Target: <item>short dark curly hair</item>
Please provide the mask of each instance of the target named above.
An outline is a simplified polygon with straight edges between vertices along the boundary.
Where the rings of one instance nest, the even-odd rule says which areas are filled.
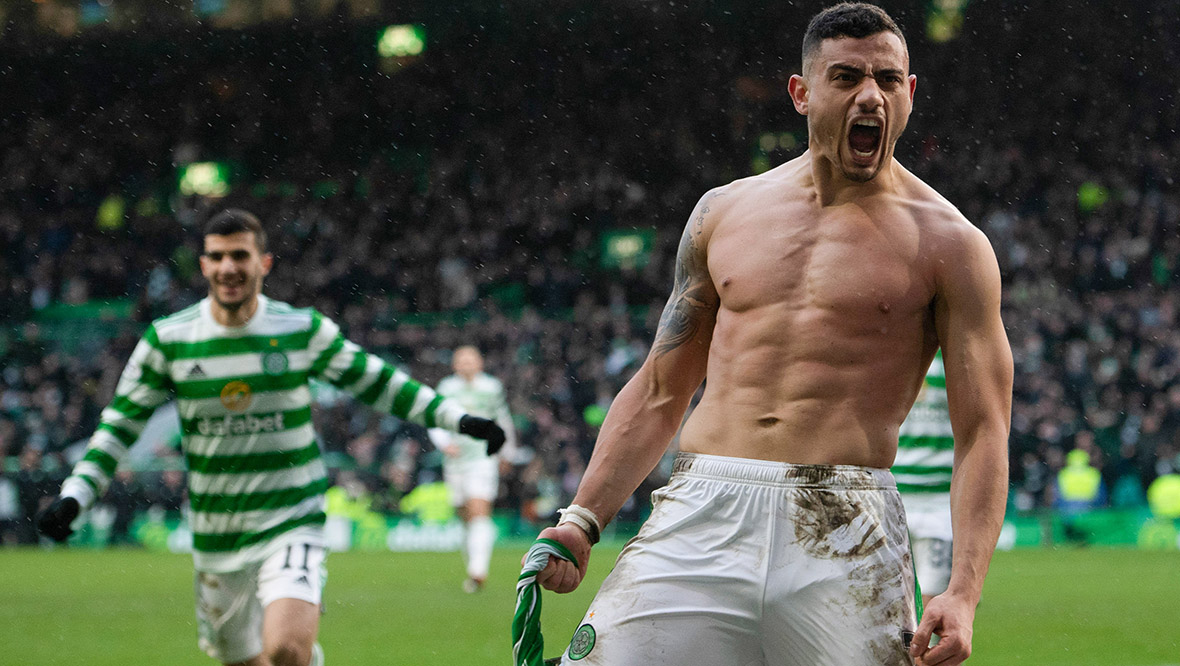
[[[260,252],[266,252],[267,237],[258,217],[252,213],[243,209],[229,208],[213,216],[205,225],[203,230],[205,236],[212,235],[228,235],[241,232],[250,232],[254,234],[256,245]]]
[[[887,31],[897,35],[901,41],[903,48],[907,48],[904,35],[897,24],[886,11],[875,5],[862,2],[844,2],[825,9],[813,17],[809,24],[803,39],[802,54],[803,70],[807,70],[810,59],[819,48],[823,40],[836,38],[849,37],[859,39]]]

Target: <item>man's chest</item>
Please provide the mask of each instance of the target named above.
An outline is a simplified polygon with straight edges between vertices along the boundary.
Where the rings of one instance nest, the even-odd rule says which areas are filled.
[[[246,341],[237,340],[211,348],[207,345],[181,345],[171,350],[174,355],[167,365],[167,372],[182,406],[182,416],[238,414],[249,412],[280,411],[290,406],[293,392],[304,393],[312,360],[306,348],[280,344],[270,344],[270,338]]]
[[[860,215],[801,221],[779,221],[763,219],[757,223],[732,224],[718,230],[709,244],[709,270],[724,308],[736,313],[779,303],[793,309],[811,308],[854,316],[876,316],[917,312],[928,307],[934,294],[931,260],[920,244],[920,237],[913,225],[895,221],[883,222]]]

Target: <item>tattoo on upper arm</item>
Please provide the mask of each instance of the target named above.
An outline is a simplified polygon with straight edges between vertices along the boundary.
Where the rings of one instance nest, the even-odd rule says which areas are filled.
[[[724,193],[713,192],[706,195],[698,206],[698,213],[690,224],[686,226],[679,245],[676,261],[673,291],[662,313],[653,345],[653,355],[661,356],[681,346],[696,335],[705,321],[710,321],[719,301],[711,284],[700,243],[705,219],[711,199]]]

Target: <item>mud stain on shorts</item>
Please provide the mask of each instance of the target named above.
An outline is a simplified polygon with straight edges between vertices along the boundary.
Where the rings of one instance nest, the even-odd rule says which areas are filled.
[[[799,483],[802,485],[816,485],[824,483],[836,476],[836,468],[831,465],[791,465],[786,471],[784,476],[786,480]]]
[[[914,630],[909,614],[907,597],[905,593],[906,577],[896,563],[881,562],[854,568],[849,575],[849,598],[856,608],[856,615],[862,617],[879,618],[883,632],[871,631],[866,632],[871,637],[866,647],[867,652],[873,656],[873,663],[885,666],[912,666],[913,662],[908,653],[908,644]]]
[[[912,666],[914,662],[910,656],[900,631],[897,637],[873,642],[869,647],[869,651],[873,658],[873,663],[885,666]]]
[[[888,533],[888,538],[891,544],[903,544],[908,543],[908,530],[906,513],[900,496],[895,493],[889,495],[885,504],[881,509],[881,513],[886,516],[884,527]]]
[[[874,564],[858,567],[849,572],[849,594],[858,608],[865,609],[878,609],[885,605],[887,601],[886,588],[881,584],[889,578],[889,565],[883,561]]]
[[[862,558],[876,551],[886,543],[886,537],[873,513],[845,494],[821,489],[802,488],[793,493],[797,507],[794,525],[797,542],[812,556],[823,559],[840,558]]]

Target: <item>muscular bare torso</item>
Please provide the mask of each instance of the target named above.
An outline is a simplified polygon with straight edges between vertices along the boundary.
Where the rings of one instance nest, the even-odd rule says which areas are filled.
[[[683,428],[679,446],[685,451],[801,463],[851,464],[887,468],[895,457],[898,428],[913,402],[938,343],[934,321],[938,262],[954,259],[953,245],[967,221],[937,193],[896,164],[894,187],[854,198],[852,203],[819,204],[806,155],[763,175],[738,181],[711,193],[698,209],[709,209],[688,232],[697,233],[707,255],[707,272],[719,301],[708,357],[704,395]]]

